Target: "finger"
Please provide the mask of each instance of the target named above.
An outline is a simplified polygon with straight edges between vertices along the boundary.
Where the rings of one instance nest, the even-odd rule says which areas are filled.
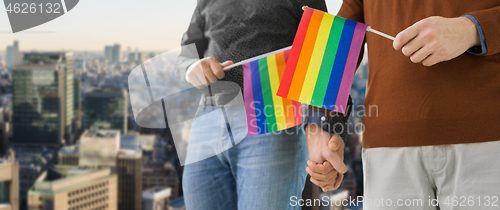
[[[337,176],[335,184],[333,185],[333,189],[329,189],[331,190],[335,190],[339,188],[341,184],[341,183],[343,180],[344,174],[338,173]]]
[[[214,82],[221,78],[217,75],[216,75],[218,71],[222,71],[222,68],[220,64],[215,58],[211,57],[210,57],[206,59],[206,61],[208,64],[209,65],[205,65],[203,69],[204,75],[207,79],[210,82]]]
[[[335,169],[333,167],[328,161],[326,161],[322,164],[319,164],[309,165],[309,167],[313,172],[321,174],[326,174]]]
[[[421,36],[417,36],[402,47],[402,50],[401,50],[404,55],[409,57],[410,56],[412,55],[424,46],[424,43]]]
[[[210,80],[211,78],[208,79],[211,81],[216,81],[217,79],[221,79],[223,78],[225,74],[222,68],[223,68],[221,64],[214,58],[213,58],[209,60],[210,70],[210,76],[214,76],[212,77],[216,79],[214,80]]]
[[[348,170],[343,162],[343,161],[340,157],[337,152],[329,152],[325,154],[325,156],[326,160],[331,163],[335,170],[339,172],[340,173],[344,173]]]
[[[310,181],[317,186],[321,187],[323,191],[324,191],[322,187],[318,182],[318,181],[313,178],[310,178]]]
[[[195,69],[188,74],[190,75],[187,75],[186,80],[187,81],[193,85],[194,87],[201,88],[202,84],[200,80],[198,79],[199,69]],[[198,68],[197,66],[196,68]]]
[[[393,46],[395,50],[401,50],[403,46],[416,37],[419,33],[419,27],[416,26],[418,26],[417,23],[413,25],[404,30],[398,34],[395,38],[394,43],[393,41]]]
[[[308,166],[315,165],[319,163],[314,162],[316,161],[308,160],[307,163]]]
[[[206,77],[205,76],[205,72],[206,70],[204,69],[210,69],[210,65],[205,62],[203,62],[201,63],[202,69],[202,71],[198,71],[195,73],[197,73],[196,75],[198,79],[201,83],[202,85],[207,86],[209,85],[209,83]]]
[[[439,59],[438,55],[432,54],[430,55],[422,61],[422,64],[425,66],[432,66],[444,60]]]
[[[223,68],[224,68],[233,64],[235,63],[232,61],[226,61],[222,63],[221,64]],[[225,70],[223,71],[228,71],[232,69],[227,69],[229,70]]]
[[[327,189],[333,188],[333,183],[329,183],[317,180],[313,178],[310,178],[310,181],[314,184],[322,188],[323,192],[325,192],[329,190]]]
[[[419,63],[421,62],[434,52],[434,49],[430,48],[431,47],[424,46],[424,47],[415,52],[412,56],[411,54],[410,60],[414,63]]]
[[[333,170],[326,174],[314,173],[316,172],[311,171],[311,169],[309,167],[305,169],[311,177],[319,181],[331,183],[334,183],[338,173],[337,171]]]
[[[328,146],[331,151],[338,151],[341,146],[342,143],[343,145],[343,141],[342,138],[338,135],[333,135],[330,139],[328,143]]]
[[[218,80],[218,76],[215,75],[213,71],[214,71],[212,67],[208,69],[204,69],[204,71],[203,69],[204,75],[209,82],[214,82]]]

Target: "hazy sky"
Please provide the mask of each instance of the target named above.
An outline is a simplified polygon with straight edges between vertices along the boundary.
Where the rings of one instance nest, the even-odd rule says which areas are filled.
[[[105,45],[117,43],[122,44],[122,50],[126,50],[128,46],[144,51],[162,51],[178,47],[182,35],[186,30],[197,0],[81,0],[77,6],[65,15],[47,23],[25,31],[13,34],[11,30],[9,21],[4,6],[0,10],[0,51],[5,51],[6,46],[12,44],[13,40],[19,40],[21,51],[38,50],[51,50],[102,51]],[[331,14],[336,14],[343,0],[326,0],[328,7]]]

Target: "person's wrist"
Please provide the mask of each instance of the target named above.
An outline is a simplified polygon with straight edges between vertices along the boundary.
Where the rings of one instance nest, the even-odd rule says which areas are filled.
[[[191,72],[196,66],[196,65],[200,63],[200,60],[197,61],[188,66],[187,71],[186,69],[185,80],[188,81],[190,83],[191,83],[190,80],[189,76]]]
[[[463,30],[467,33],[468,41],[469,41],[468,48],[471,48],[475,46],[480,46],[481,44],[480,36],[477,28],[476,27],[475,23],[470,19],[467,17],[463,16],[458,18],[460,20],[460,24],[464,27],[465,27],[465,30]]]

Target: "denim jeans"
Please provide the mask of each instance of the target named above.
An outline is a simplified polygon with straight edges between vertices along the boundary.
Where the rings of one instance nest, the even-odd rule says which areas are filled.
[[[306,173],[305,169],[308,155],[304,134],[300,127],[294,127],[285,131],[255,136],[248,136],[231,148],[211,157],[185,165],[183,179],[183,187],[185,203],[188,210],[206,210],[219,209],[226,210],[237,209],[241,210],[250,209],[269,210],[296,209],[301,207],[291,207],[290,202],[291,196],[296,196],[299,200],[305,183]]]

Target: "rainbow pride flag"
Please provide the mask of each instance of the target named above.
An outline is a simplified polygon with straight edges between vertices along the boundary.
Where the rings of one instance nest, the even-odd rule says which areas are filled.
[[[307,7],[306,6],[291,50],[290,55],[277,95],[285,98],[342,113],[345,113],[348,99],[359,55],[367,28],[366,24],[361,23],[346,19]]]
[[[290,49],[285,51],[275,54],[253,61],[249,63],[243,64],[244,88],[244,96],[247,124],[248,130],[247,135],[258,135],[282,130],[302,124],[301,103],[283,98],[276,95],[280,84],[280,81],[285,71],[286,63],[290,53]]]

